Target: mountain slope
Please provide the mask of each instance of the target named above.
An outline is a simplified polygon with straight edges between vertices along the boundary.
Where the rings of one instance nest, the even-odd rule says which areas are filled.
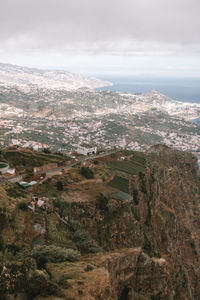
[[[62,70],[44,70],[19,66],[8,64],[4,64],[0,63],[0,83],[9,86],[18,86],[18,88],[25,89],[30,88],[35,85],[40,88],[60,89],[67,90],[74,90],[85,87],[90,89],[106,86],[113,85],[109,82],[105,81],[95,78],[83,76]]]
[[[1,206],[0,222],[1,226],[1,249],[4,253],[2,260],[6,266],[2,274],[4,264],[0,264],[0,271],[2,275],[0,283],[0,291],[7,295],[25,291],[30,295],[35,295],[30,299],[44,299],[40,296],[50,296],[46,299],[83,299],[116,300],[189,299],[198,300],[200,292],[199,278],[200,274],[199,266],[200,252],[199,243],[200,225],[199,218],[200,180],[197,160],[192,154],[172,149],[163,145],[155,145],[148,150],[142,172],[136,173],[127,168],[129,163],[133,167],[132,161],[138,153],[125,152],[98,159],[96,161],[88,160],[86,165],[94,172],[94,179],[87,180],[80,175],[80,169],[75,167],[64,174],[47,181],[47,189],[52,188],[55,181],[60,180],[67,184],[60,193],[63,199],[59,197],[53,201],[49,211],[39,209],[34,213],[29,210],[22,210],[22,205],[8,211]],[[129,199],[115,198],[111,188],[107,186],[107,178],[111,179],[108,167],[115,160],[125,167],[129,175]],[[81,251],[81,257],[77,256],[75,260],[57,258],[55,254],[56,250],[62,253],[66,250],[77,255],[77,250]],[[34,240],[40,232],[41,237],[40,242],[45,245],[40,248],[32,248]],[[5,199],[13,190],[10,185],[5,187],[7,191],[1,191]],[[24,191],[21,197],[31,199],[31,193]],[[98,176],[107,176],[105,180],[101,182],[97,181]],[[119,159],[122,154],[127,156],[125,162]],[[97,189],[104,193],[94,197],[98,193]],[[118,175],[124,176],[122,171],[118,171]],[[47,250],[47,259],[43,254]],[[137,162],[142,161],[138,155]],[[41,228],[47,231],[39,232]],[[116,189],[120,190],[120,184]],[[15,200],[10,198],[10,202]]]

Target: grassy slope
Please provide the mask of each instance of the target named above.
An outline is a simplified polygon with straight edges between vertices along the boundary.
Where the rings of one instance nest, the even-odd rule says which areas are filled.
[[[65,164],[68,159],[67,157],[62,155],[56,154],[47,153],[39,152],[28,149],[10,149],[3,152],[2,151],[1,157],[5,160],[9,162],[11,166],[17,169],[21,167],[26,167],[24,168],[31,167],[42,166],[42,165],[50,163],[58,163],[56,164],[61,165]]]

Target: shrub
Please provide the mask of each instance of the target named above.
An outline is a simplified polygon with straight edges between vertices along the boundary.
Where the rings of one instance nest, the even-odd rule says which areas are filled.
[[[15,184],[10,184],[5,188],[6,190],[6,192],[9,197],[18,198],[24,198],[25,196],[25,191],[20,187],[18,183],[13,183]]]
[[[32,254],[36,261],[39,268],[43,268],[47,262],[56,262],[73,261],[77,261],[80,257],[80,253],[77,251],[72,249],[68,249],[51,245],[48,246],[44,245],[45,246],[41,246],[34,248]]]
[[[1,252],[4,248],[4,243],[3,238],[1,232],[0,235],[0,250]]]
[[[13,255],[15,255],[21,250],[21,246],[17,245],[13,243],[8,245],[7,246],[6,248],[8,251],[9,252]]]
[[[47,154],[50,154],[52,152],[48,149],[46,148],[45,147],[42,151]]]
[[[27,203],[23,201],[24,202],[20,202],[18,205],[18,208],[24,211],[27,211],[28,209],[28,204]]]
[[[102,209],[100,210],[104,210],[107,209],[108,199],[108,197],[103,193],[99,193],[96,198],[97,202],[97,208]]]
[[[80,174],[84,176],[86,179],[90,179],[94,178],[94,174],[92,170],[90,168],[86,167],[81,167],[80,172]]]
[[[145,195],[147,193],[145,181],[145,175],[141,172],[139,172],[140,184],[141,190]]]
[[[58,198],[54,200],[53,203],[54,207],[59,208],[59,212],[60,216],[66,217],[65,216],[69,215],[71,207],[71,203],[68,202],[64,200]]]
[[[151,243],[146,234],[144,232],[144,242],[142,248],[142,250],[146,253],[151,257],[160,257],[158,258],[162,257],[160,255],[157,251],[155,251],[154,247]]]
[[[132,211],[133,211],[134,218],[138,221],[140,221],[140,214],[136,207],[135,208],[134,207]]]
[[[94,270],[94,266],[90,264],[89,264],[85,267],[84,271],[87,272]]]
[[[71,287],[71,285],[67,280],[67,278],[63,275],[62,275],[57,283],[58,285],[65,289],[67,289]]]
[[[139,203],[139,194],[137,189],[133,188],[133,200],[136,205],[140,204]]]
[[[57,181],[56,185],[57,189],[58,190],[62,191],[63,189],[63,185],[62,181]]]
[[[149,255],[151,258],[153,254],[151,253],[153,253],[151,244],[149,240],[146,235],[145,233],[144,235],[144,239],[143,248],[142,246],[143,251]]]
[[[84,252],[94,253],[101,252],[102,250],[98,245],[96,241],[95,240],[91,238],[90,234],[84,229],[79,229],[74,233],[73,240],[81,251],[82,250]]]
[[[80,229],[82,228],[82,227],[79,221],[78,221],[71,219],[69,223],[70,230],[73,232],[75,232]]]
[[[59,294],[59,290],[57,285],[49,280],[47,276],[44,272],[37,270],[27,279],[25,290],[29,297],[32,299],[35,297],[41,295],[39,296],[57,295]]]
[[[145,221],[145,225],[148,227],[151,227],[151,209],[149,205],[148,207],[148,213]]]

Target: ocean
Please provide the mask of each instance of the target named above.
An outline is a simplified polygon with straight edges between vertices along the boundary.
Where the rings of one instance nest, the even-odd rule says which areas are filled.
[[[101,76],[97,75],[95,76],[101,79],[110,81],[114,84],[110,88],[110,86],[98,89],[96,90],[107,90],[120,92],[133,93],[146,93],[150,91],[155,90],[159,92],[164,94],[172,99],[184,102],[200,103],[200,78],[168,78],[144,77],[122,76]]]

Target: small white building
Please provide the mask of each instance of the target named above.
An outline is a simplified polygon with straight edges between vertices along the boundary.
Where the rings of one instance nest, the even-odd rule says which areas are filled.
[[[38,207],[42,207],[43,206],[45,202],[43,200],[39,199],[38,199],[37,203]]]
[[[84,144],[79,145],[77,151],[77,153],[82,154],[87,156],[88,154],[88,156],[92,154],[96,154],[97,152],[97,147],[93,145],[84,143]]]

